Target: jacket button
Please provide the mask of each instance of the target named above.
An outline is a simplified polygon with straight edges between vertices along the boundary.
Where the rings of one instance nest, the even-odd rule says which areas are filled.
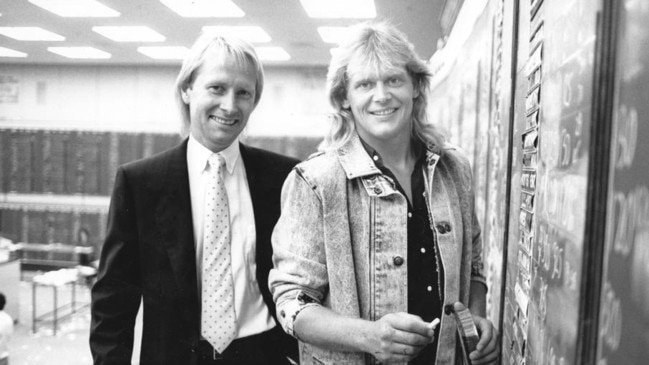
[[[450,224],[446,223],[445,225],[444,223],[444,228],[446,232],[451,232],[451,228]]]
[[[380,194],[382,193],[382,189],[379,187],[374,187],[373,191],[374,191],[375,194]]]
[[[404,258],[398,255],[393,257],[393,264],[396,266],[401,266],[404,262]]]
[[[437,229],[440,234],[444,234],[446,233],[446,229],[444,225],[443,224],[439,224],[438,226],[437,224]]]

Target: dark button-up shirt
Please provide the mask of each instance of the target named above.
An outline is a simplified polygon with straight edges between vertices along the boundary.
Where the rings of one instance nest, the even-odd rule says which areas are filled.
[[[408,225],[407,229],[408,237],[408,312],[419,316],[425,321],[429,322],[436,318],[441,318],[442,308],[442,297],[443,269],[439,263],[435,238],[433,233],[425,199],[425,181],[423,173],[423,165],[425,161],[425,150],[421,144],[415,144],[416,158],[416,163],[411,175],[411,191],[412,201],[408,199]],[[387,166],[385,166],[380,155],[371,146],[361,139],[364,148],[384,175],[389,176],[394,182],[398,190],[406,197],[408,196],[396,177]],[[435,341],[424,349],[416,359],[409,364],[434,364],[439,333],[439,325],[435,332]]]

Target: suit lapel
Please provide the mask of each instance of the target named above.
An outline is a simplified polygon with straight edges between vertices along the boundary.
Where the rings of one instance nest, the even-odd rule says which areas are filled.
[[[255,223],[257,234],[257,243],[259,239],[259,232],[265,227],[264,214],[260,214],[257,212],[263,212],[264,207],[263,204],[265,200],[264,197],[264,185],[260,180],[262,174],[260,170],[259,162],[251,149],[240,143],[241,156],[244,162],[245,169],[252,202]]]
[[[256,233],[256,250],[255,254],[256,264],[256,275],[260,291],[271,313],[275,318],[275,306],[267,284],[269,271],[272,266],[272,255],[271,236],[274,225],[279,215],[279,193],[283,179],[281,174],[273,173],[273,168],[267,165],[260,151],[241,144],[240,148],[245,167],[253,207]]]
[[[164,188],[160,203],[157,207],[156,214],[157,228],[162,232],[160,236],[166,248],[179,292],[179,296],[188,303],[184,312],[190,321],[198,325],[199,317],[196,266],[196,255],[194,243],[191,204],[186,155],[187,139],[170,155],[166,167],[160,177],[161,184]]]

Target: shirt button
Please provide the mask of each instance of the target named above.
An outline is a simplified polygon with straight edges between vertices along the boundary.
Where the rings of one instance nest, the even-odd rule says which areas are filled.
[[[412,218],[412,212],[408,212],[408,218]]]
[[[380,194],[382,193],[382,189],[379,187],[374,187],[373,191],[374,191],[375,194]]]
[[[427,289],[428,292],[431,292],[432,290],[432,286],[428,286]]]
[[[378,155],[374,155],[373,158],[374,161],[378,161],[379,157]]]
[[[425,253],[426,251],[427,250],[423,247],[420,249],[421,253]]]
[[[397,255],[393,257],[393,264],[396,266],[401,266],[404,262],[404,261],[403,257]]]

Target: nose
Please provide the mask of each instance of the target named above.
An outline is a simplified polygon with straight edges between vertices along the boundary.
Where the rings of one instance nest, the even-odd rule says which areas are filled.
[[[220,100],[220,106],[219,104],[220,109],[221,109],[229,113],[230,113],[235,111],[236,103],[236,96],[234,91],[232,90],[228,90],[228,92],[223,95]]]
[[[392,97],[391,96],[389,89],[387,88],[383,82],[378,82],[376,85],[374,97],[375,101],[379,102],[383,102],[388,100]]]

